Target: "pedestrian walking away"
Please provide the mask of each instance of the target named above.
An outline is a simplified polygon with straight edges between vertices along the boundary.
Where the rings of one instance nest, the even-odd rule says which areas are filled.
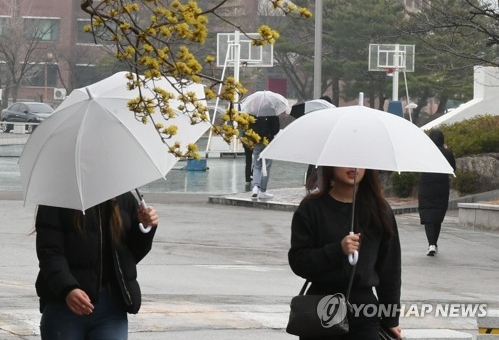
[[[349,298],[349,302],[356,307],[348,311],[349,333],[320,339],[329,340],[338,339],[347,340],[352,339],[379,340],[380,326],[389,331],[397,339],[401,339],[401,330],[399,326],[399,309],[394,309],[400,306],[401,280],[401,249],[396,221],[390,206],[383,196],[381,183],[375,170],[337,167],[323,167],[318,189],[307,194],[293,215],[291,226],[291,244],[288,254],[289,265],[295,274],[312,282],[306,294],[331,295],[337,293],[346,293],[353,272],[353,279]],[[380,317],[379,313],[372,313],[371,307],[391,308],[396,312]],[[353,267],[348,257],[358,252],[357,264]],[[369,311],[363,310],[362,306],[370,306]],[[350,233],[353,219],[354,232]],[[355,218],[352,212],[355,206]]]
[[[441,230],[441,225],[447,212],[450,193],[450,179],[448,174],[434,173],[421,173],[419,182],[418,201],[418,207],[420,218],[420,223],[424,226],[428,244],[428,248],[426,252],[426,256],[435,256],[438,252],[438,241]],[[439,130],[432,130],[429,134],[430,139],[435,143],[455,171],[456,169],[456,163],[453,153],[445,145],[443,132]]]
[[[154,208],[140,206],[132,193],[129,192],[87,209],[84,213],[78,210],[40,205],[37,210],[35,223],[36,239],[36,250],[40,268],[36,283],[36,290],[39,297],[41,317],[40,328],[42,340],[95,340],[99,339],[124,340],[128,339],[128,324],[127,313],[137,313],[141,305],[141,293],[137,278],[137,263],[143,259],[150,250],[158,222],[158,216]],[[153,227],[149,231],[140,228],[139,224]]]
[[[254,123],[250,127],[259,137],[253,147],[252,155],[253,159],[252,164],[253,168],[252,187],[252,199],[270,199],[274,196],[267,191],[267,186],[272,162],[266,162],[266,169],[261,169],[264,163],[260,158],[260,154],[266,146],[280,130],[280,121],[278,116],[287,112],[289,108],[288,100],[280,94],[270,91],[256,91],[243,100],[241,104],[241,110],[255,117]]]
[[[272,163],[271,159],[266,161],[266,174],[264,177],[262,168],[263,164],[262,159],[260,159],[260,154],[266,146],[266,142],[271,142],[275,135],[279,132],[280,128],[279,120],[278,116],[263,116],[261,117],[256,117],[256,120],[252,128],[261,138],[260,142],[255,144],[253,150],[253,173],[252,184],[253,188],[252,193],[252,198],[265,199],[273,198],[273,195],[267,192],[267,186],[269,179]]]

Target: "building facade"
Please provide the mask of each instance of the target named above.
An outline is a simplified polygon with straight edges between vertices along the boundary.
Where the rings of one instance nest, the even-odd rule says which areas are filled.
[[[0,87],[2,91],[2,106],[6,106],[9,102],[20,100],[41,101],[56,105],[73,89],[84,85],[96,77],[95,63],[108,53],[102,46],[94,43],[92,35],[88,33],[83,33],[83,27],[90,23],[89,16],[80,9],[80,0],[5,0],[0,3]]]
[[[109,58],[109,64],[116,63],[112,56],[112,46],[95,43],[93,35],[83,32],[83,28],[90,23],[90,17],[80,9],[81,0],[2,0],[0,4],[0,88],[2,92],[2,107],[6,106],[13,101],[27,100],[32,101],[43,101],[55,106],[59,103],[74,89],[97,81],[112,73],[113,66],[105,69],[103,58]],[[219,12],[229,20],[233,20],[246,27],[256,26],[256,21],[258,2],[237,0],[227,3]],[[222,20],[217,24],[215,19],[210,30],[212,35],[228,29]],[[207,8],[219,1],[199,0],[199,4]],[[217,46],[211,46],[215,51]]]

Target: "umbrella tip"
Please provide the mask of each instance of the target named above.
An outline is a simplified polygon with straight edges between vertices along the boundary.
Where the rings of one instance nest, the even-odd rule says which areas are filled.
[[[93,99],[94,97],[90,89],[88,88],[90,87],[85,87],[85,89],[90,99]]]
[[[364,94],[363,92],[359,92],[359,100],[358,105],[360,106],[364,106]]]

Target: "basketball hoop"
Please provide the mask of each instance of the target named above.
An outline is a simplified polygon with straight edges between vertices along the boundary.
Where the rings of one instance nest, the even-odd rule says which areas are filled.
[[[398,92],[399,72],[402,72],[405,80],[406,72],[414,72],[415,45],[385,44],[369,44],[369,60],[368,71],[385,71],[387,77],[391,77],[393,82],[392,91],[392,101],[398,101]],[[407,94],[407,81],[405,81],[406,89]],[[408,93],[407,97],[409,99]]]
[[[393,76],[395,69],[393,68],[387,68],[383,69],[385,70],[387,76]]]

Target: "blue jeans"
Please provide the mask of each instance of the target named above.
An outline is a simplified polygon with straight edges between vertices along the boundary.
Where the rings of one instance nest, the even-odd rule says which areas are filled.
[[[110,294],[110,290],[107,287],[102,289],[99,295],[99,302],[94,304],[94,309],[93,313],[87,316],[82,316],[74,314],[64,302],[51,302],[47,304],[43,312],[40,325],[41,335],[41,340],[128,340],[128,322],[127,315],[122,302]]]
[[[253,180],[252,185],[260,188],[260,191],[265,192],[267,188],[268,178],[269,178],[272,161],[271,159],[265,159],[266,165],[267,176],[263,176],[262,171],[262,160],[258,159],[261,152],[265,149],[265,145],[259,143],[255,145],[253,151]]]

